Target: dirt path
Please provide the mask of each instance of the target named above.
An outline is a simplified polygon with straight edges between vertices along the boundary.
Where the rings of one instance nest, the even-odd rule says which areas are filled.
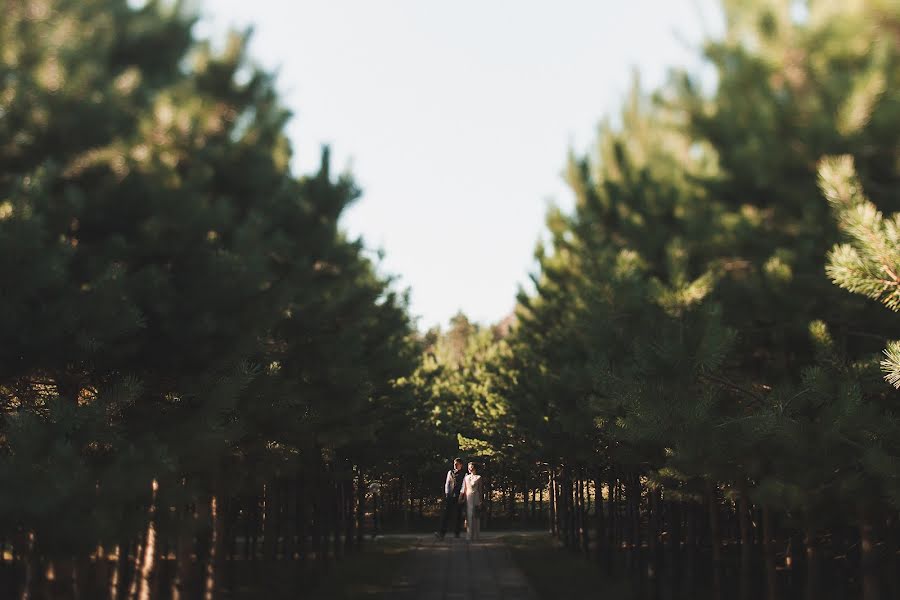
[[[482,540],[468,543],[464,538],[449,537],[442,541],[426,536],[418,537],[408,563],[394,583],[389,597],[404,600],[538,600],[520,569],[513,563],[508,550],[498,535],[486,534]]]

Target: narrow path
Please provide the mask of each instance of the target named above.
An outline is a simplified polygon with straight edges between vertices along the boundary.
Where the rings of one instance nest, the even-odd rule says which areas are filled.
[[[458,539],[449,536],[443,541],[423,536],[418,538],[408,563],[394,584],[389,597],[404,600],[538,600],[536,595],[522,572],[513,562],[508,549],[497,534],[487,534],[481,541],[467,542],[464,536]]]

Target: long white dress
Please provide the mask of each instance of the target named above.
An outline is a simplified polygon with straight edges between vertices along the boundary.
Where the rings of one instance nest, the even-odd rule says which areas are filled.
[[[462,493],[465,493],[467,520],[467,539],[472,540],[477,540],[480,532],[480,517],[475,514],[476,507],[481,505],[482,501],[482,479],[480,475],[467,474],[464,479]]]

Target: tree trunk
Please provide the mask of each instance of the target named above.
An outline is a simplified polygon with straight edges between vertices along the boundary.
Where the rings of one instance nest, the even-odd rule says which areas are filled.
[[[188,588],[190,584],[192,563],[194,522],[197,517],[195,510],[185,508],[182,518],[179,523],[177,530],[175,575],[172,582],[171,593],[172,600],[185,600],[191,596]]]
[[[575,551],[580,550],[580,537],[577,527],[577,510],[576,487],[575,482],[571,468],[567,467],[565,476],[566,488],[565,492],[566,496],[566,506],[568,538],[570,544],[570,548]]]
[[[344,505],[346,513],[346,524],[345,540],[348,551],[354,550],[356,539],[355,529],[357,521],[355,511],[356,500],[355,500],[353,480],[352,475],[343,482],[344,496]],[[407,496],[408,500],[408,513],[411,517],[414,509],[411,491],[411,487],[408,486]]]
[[[151,583],[154,570],[157,548],[156,516],[157,508],[158,483],[155,478],[151,483],[152,492],[150,506],[148,510],[148,525],[145,538],[146,542],[142,562],[139,573],[139,583],[138,596],[139,600],[150,600],[152,589]]]
[[[628,476],[628,488],[626,492],[629,509],[630,543],[630,565],[635,574],[639,574],[641,570],[642,543],[640,517],[641,488],[640,479],[638,473],[630,473]]]
[[[539,497],[538,495],[539,501],[539,512],[542,516],[544,512],[544,488],[542,487],[538,489]]]
[[[587,520],[587,515],[588,511],[585,497],[587,484],[583,477],[579,476],[578,482],[579,524],[579,530],[582,550],[585,556],[589,556],[590,533]]]
[[[93,596],[101,596],[101,590],[106,591],[107,598],[111,597],[109,585],[111,575],[106,550],[102,545],[99,544],[95,552],[96,558],[96,568],[93,574],[93,582],[91,585]],[[83,577],[88,575],[84,572]]]
[[[556,505],[558,520],[557,526],[559,531],[560,536],[564,546],[569,547],[568,538],[569,532],[567,520],[567,508],[566,479],[564,470],[561,468],[557,474],[556,483]]]
[[[771,511],[768,507],[763,507],[763,543],[764,559],[766,575],[766,600],[778,600],[777,577],[773,525]]]
[[[273,480],[269,480],[263,487],[262,542],[262,550],[263,560],[267,567],[274,561],[276,550],[276,534],[275,530],[276,522],[277,500],[277,489]]]
[[[223,528],[224,522],[223,514],[224,510],[220,495],[214,494],[210,497],[209,512],[211,524],[209,557],[206,564],[203,600],[214,600],[219,591],[219,580],[221,576],[224,532]]]
[[[670,597],[676,598],[681,585],[682,572],[681,548],[683,539],[682,516],[682,501],[666,501],[667,511],[668,555],[666,569],[668,586],[672,591]]]
[[[553,468],[549,469],[548,480],[549,524],[549,531],[551,535],[558,536],[559,534],[557,523],[556,489],[556,483]]]
[[[521,521],[523,522],[527,522],[530,515],[529,491],[527,479],[522,482],[523,502],[523,509]]]
[[[595,510],[595,534],[597,559],[602,563],[605,559],[608,564],[608,548],[605,547],[607,536],[605,529],[605,520],[603,512],[602,491],[602,475],[601,470],[598,466],[595,471],[594,481],[595,491],[595,498],[594,502]]]
[[[712,481],[707,480],[706,483],[710,533],[710,538],[712,557],[712,596],[713,600],[722,600],[722,552],[718,502],[717,500],[716,487]]]
[[[142,535],[135,548],[133,569],[132,569],[130,582],[128,588],[127,600],[136,600],[138,591],[138,587],[140,576],[140,568],[143,560],[144,548],[144,539]]]
[[[900,543],[898,543],[898,535],[900,535],[900,531],[898,531],[898,516],[895,511],[891,511],[890,515],[885,523],[885,550],[884,555],[887,562],[883,569],[886,575],[887,582],[886,587],[888,588],[887,595],[890,598],[900,598],[900,568],[898,568],[898,553],[900,553]]]
[[[618,542],[618,532],[619,524],[618,513],[616,501],[616,497],[618,485],[615,474],[615,470],[611,465],[609,475],[607,503],[608,507],[607,511],[609,523],[609,529],[608,533],[609,539],[609,556],[610,572],[614,571],[615,561],[619,551]]]
[[[297,537],[297,542],[298,566],[294,571],[295,575],[296,589],[303,589],[306,583],[305,578],[307,567],[307,541],[308,525],[307,510],[308,490],[305,485],[305,480],[302,473],[298,473],[296,479],[297,491],[297,495],[295,499],[297,519],[295,526],[295,533]],[[359,534],[361,535],[362,529],[360,527]],[[361,470],[359,475],[362,476]]]
[[[648,530],[647,538],[648,542],[647,577],[651,580],[651,584],[657,591],[659,586],[658,582],[660,569],[662,564],[660,539],[662,526],[662,507],[661,490],[658,486],[648,491],[649,499],[649,507]],[[653,595],[658,596],[658,592]]]
[[[697,525],[698,511],[702,508],[692,503],[686,506],[686,535],[684,553],[684,575],[685,597],[691,597],[695,596],[697,562],[698,540],[698,529]]]
[[[20,600],[30,600],[34,597],[33,593],[33,589],[38,579],[37,574],[38,568],[37,559],[35,533],[30,531],[26,534],[25,547],[21,554],[24,564],[24,580],[20,595]]]
[[[364,532],[365,506],[366,490],[364,473],[362,467],[357,467],[357,485],[356,489],[357,501],[356,513],[357,521],[357,545],[361,546],[363,540]]]
[[[819,589],[819,554],[818,541],[812,528],[808,526],[805,531],[804,540],[805,553],[807,572],[805,594],[805,600],[816,600],[820,598]]]
[[[116,564],[110,584],[110,596],[111,600],[118,600],[126,595],[127,591],[128,571],[128,557],[130,544],[127,539],[123,539],[116,548]]]
[[[752,596],[752,540],[750,516],[749,489],[744,481],[739,489],[738,510],[738,516],[741,544],[740,584],[740,596],[741,600],[751,600]]]
[[[861,513],[859,528],[860,538],[860,566],[862,582],[862,600],[880,600],[879,571],[879,558],[877,553],[874,522],[868,510],[863,509]]]

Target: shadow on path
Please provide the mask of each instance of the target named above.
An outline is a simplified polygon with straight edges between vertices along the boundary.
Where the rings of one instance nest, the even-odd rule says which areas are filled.
[[[507,548],[501,538],[515,533],[511,532],[483,533],[481,541],[469,542],[463,537],[440,540],[422,535],[409,535],[410,539],[415,538],[415,545],[411,551],[409,560],[398,576],[386,597],[407,600],[537,600],[537,596],[522,572],[514,563]],[[529,532],[520,535],[541,535]]]

